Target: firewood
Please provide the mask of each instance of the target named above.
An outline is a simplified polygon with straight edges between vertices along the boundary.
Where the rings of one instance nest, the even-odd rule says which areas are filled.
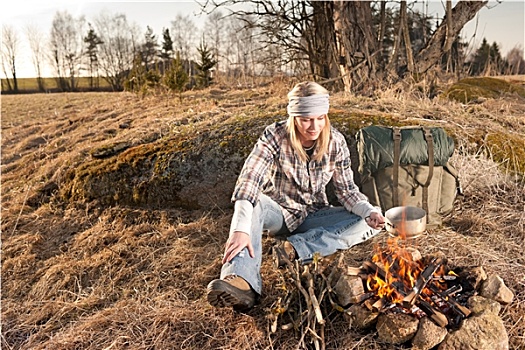
[[[313,279],[313,277],[309,270],[308,265],[305,265],[304,268],[308,283],[308,296],[309,294],[311,304],[314,310],[315,315],[318,323],[323,325],[325,321],[322,314],[318,300],[315,294],[314,284]]]
[[[437,295],[449,306],[457,313],[459,313],[464,317],[468,317],[471,313],[471,312],[468,308],[461,305],[451,296],[445,294],[436,287],[432,285],[429,285],[430,289],[433,293]]]
[[[368,299],[372,298],[377,293],[373,292],[366,292],[368,293],[363,293],[359,295],[355,296],[351,298],[351,304],[355,304],[363,302]]]
[[[386,281],[386,275],[385,271],[378,266],[373,262],[368,260],[367,260],[363,262],[363,267],[375,274],[376,274],[382,279],[385,281]]]
[[[366,269],[362,267],[347,267],[347,275],[353,276],[357,276],[366,275]]]
[[[386,300],[384,297],[377,300],[377,301],[372,304],[372,311],[376,312],[377,311],[381,311],[385,305],[386,304]]]
[[[462,291],[463,289],[461,285],[459,284],[457,284],[453,286],[444,291],[443,294],[448,296],[452,296]]]
[[[417,280],[415,285],[407,296],[404,298],[402,303],[404,307],[409,308],[414,304],[417,298],[421,293],[422,291],[432,279],[433,275],[442,264],[442,260],[438,258],[433,258],[429,265],[425,269],[419,276]]]
[[[365,300],[363,304],[369,311],[374,311],[373,303],[374,304],[379,299],[374,299],[370,298],[366,300]]]
[[[448,324],[448,320],[446,316],[442,313],[434,308],[432,305],[425,301],[421,299],[418,300],[418,305],[420,309],[432,319],[435,323],[441,327],[446,327]]]

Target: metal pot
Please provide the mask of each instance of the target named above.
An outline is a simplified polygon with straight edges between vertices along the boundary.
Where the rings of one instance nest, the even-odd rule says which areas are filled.
[[[426,230],[426,211],[420,208],[411,206],[401,206],[399,207],[393,207],[385,212],[385,229],[393,236],[399,236],[402,238],[415,238],[421,235]]]

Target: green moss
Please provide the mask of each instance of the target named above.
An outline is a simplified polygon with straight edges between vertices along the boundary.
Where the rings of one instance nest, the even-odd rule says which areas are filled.
[[[65,183],[61,187],[61,197],[68,202],[83,201],[96,201],[103,205],[116,205],[161,207],[172,206],[190,210],[199,208],[199,194],[189,193],[186,189],[201,185],[208,180],[213,187],[213,178],[220,175],[228,192],[228,204],[231,190],[228,185],[238,172],[245,158],[251,150],[266,125],[283,118],[258,109],[250,111],[250,115],[242,113],[216,123],[209,124],[205,121],[198,125],[186,125],[178,127],[177,132],[167,137],[125,149],[113,145],[103,146],[94,151],[97,157],[74,168],[67,174]]]
[[[447,89],[444,94],[445,97],[452,100],[463,103],[467,103],[482,98],[497,98],[505,94],[516,94],[525,98],[525,88],[519,85],[509,83],[501,79],[485,77],[481,78],[469,78],[463,79],[454,84]]]
[[[401,121],[392,116],[362,113],[351,113],[343,110],[333,109],[330,113],[330,120],[333,126],[348,137],[355,135],[359,129],[370,125],[391,126],[404,126],[417,125],[421,124],[417,120]]]

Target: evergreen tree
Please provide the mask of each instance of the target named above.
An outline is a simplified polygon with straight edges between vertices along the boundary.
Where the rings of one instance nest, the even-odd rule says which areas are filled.
[[[215,66],[217,64],[217,60],[213,57],[212,50],[208,48],[204,40],[202,40],[200,45],[197,49],[200,57],[200,61],[196,63],[197,75],[197,82],[200,87],[208,87],[211,83],[213,79],[212,76],[212,70]]]
[[[499,47],[495,42],[490,46],[484,37],[480,46],[476,51],[470,63],[470,69],[469,71],[470,75],[483,75],[500,74],[504,68],[503,60],[499,51]]]
[[[489,55],[490,53],[490,63],[491,73],[494,75],[498,75],[503,73],[504,69],[504,61],[501,55],[500,48],[499,50],[499,45],[495,42],[494,41],[490,48]]]
[[[154,35],[151,27],[147,26],[147,29],[145,35],[145,41],[142,48],[142,55],[145,66],[146,72],[150,66],[154,65],[157,52],[158,45],[156,35]]]
[[[178,92],[179,96],[179,100],[182,101],[182,92],[186,90],[187,85],[189,81],[189,77],[183,65],[180,57],[180,53],[177,53],[177,58],[173,59],[168,70],[166,72],[163,77],[163,82],[169,89],[173,91]]]
[[[169,29],[165,28],[163,31],[163,40],[161,46],[162,46],[160,56],[163,60],[168,60],[172,58],[173,52],[173,41],[170,34]]]
[[[143,66],[141,56],[136,56],[134,61],[133,66],[128,76],[128,77],[124,83],[124,90],[134,92],[139,92],[141,88],[145,83],[146,81],[145,77],[146,73],[145,67]]]
[[[96,34],[90,23],[89,26],[89,30],[87,36],[83,40],[87,45],[86,54],[89,59],[89,64],[90,88],[94,88],[94,73],[97,72],[97,82],[96,86],[98,87],[98,46],[104,43]]]
[[[124,84],[124,90],[138,93],[145,94],[150,90],[148,89],[155,87],[161,81],[161,77],[157,69],[153,69],[147,70],[145,64],[144,66],[142,57],[137,56],[134,61],[133,66]]]

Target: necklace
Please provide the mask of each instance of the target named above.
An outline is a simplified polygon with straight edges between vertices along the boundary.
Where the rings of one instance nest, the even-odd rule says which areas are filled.
[[[306,151],[310,151],[316,146],[316,142],[314,142],[312,146],[308,147],[304,147],[303,145],[303,149]]]

